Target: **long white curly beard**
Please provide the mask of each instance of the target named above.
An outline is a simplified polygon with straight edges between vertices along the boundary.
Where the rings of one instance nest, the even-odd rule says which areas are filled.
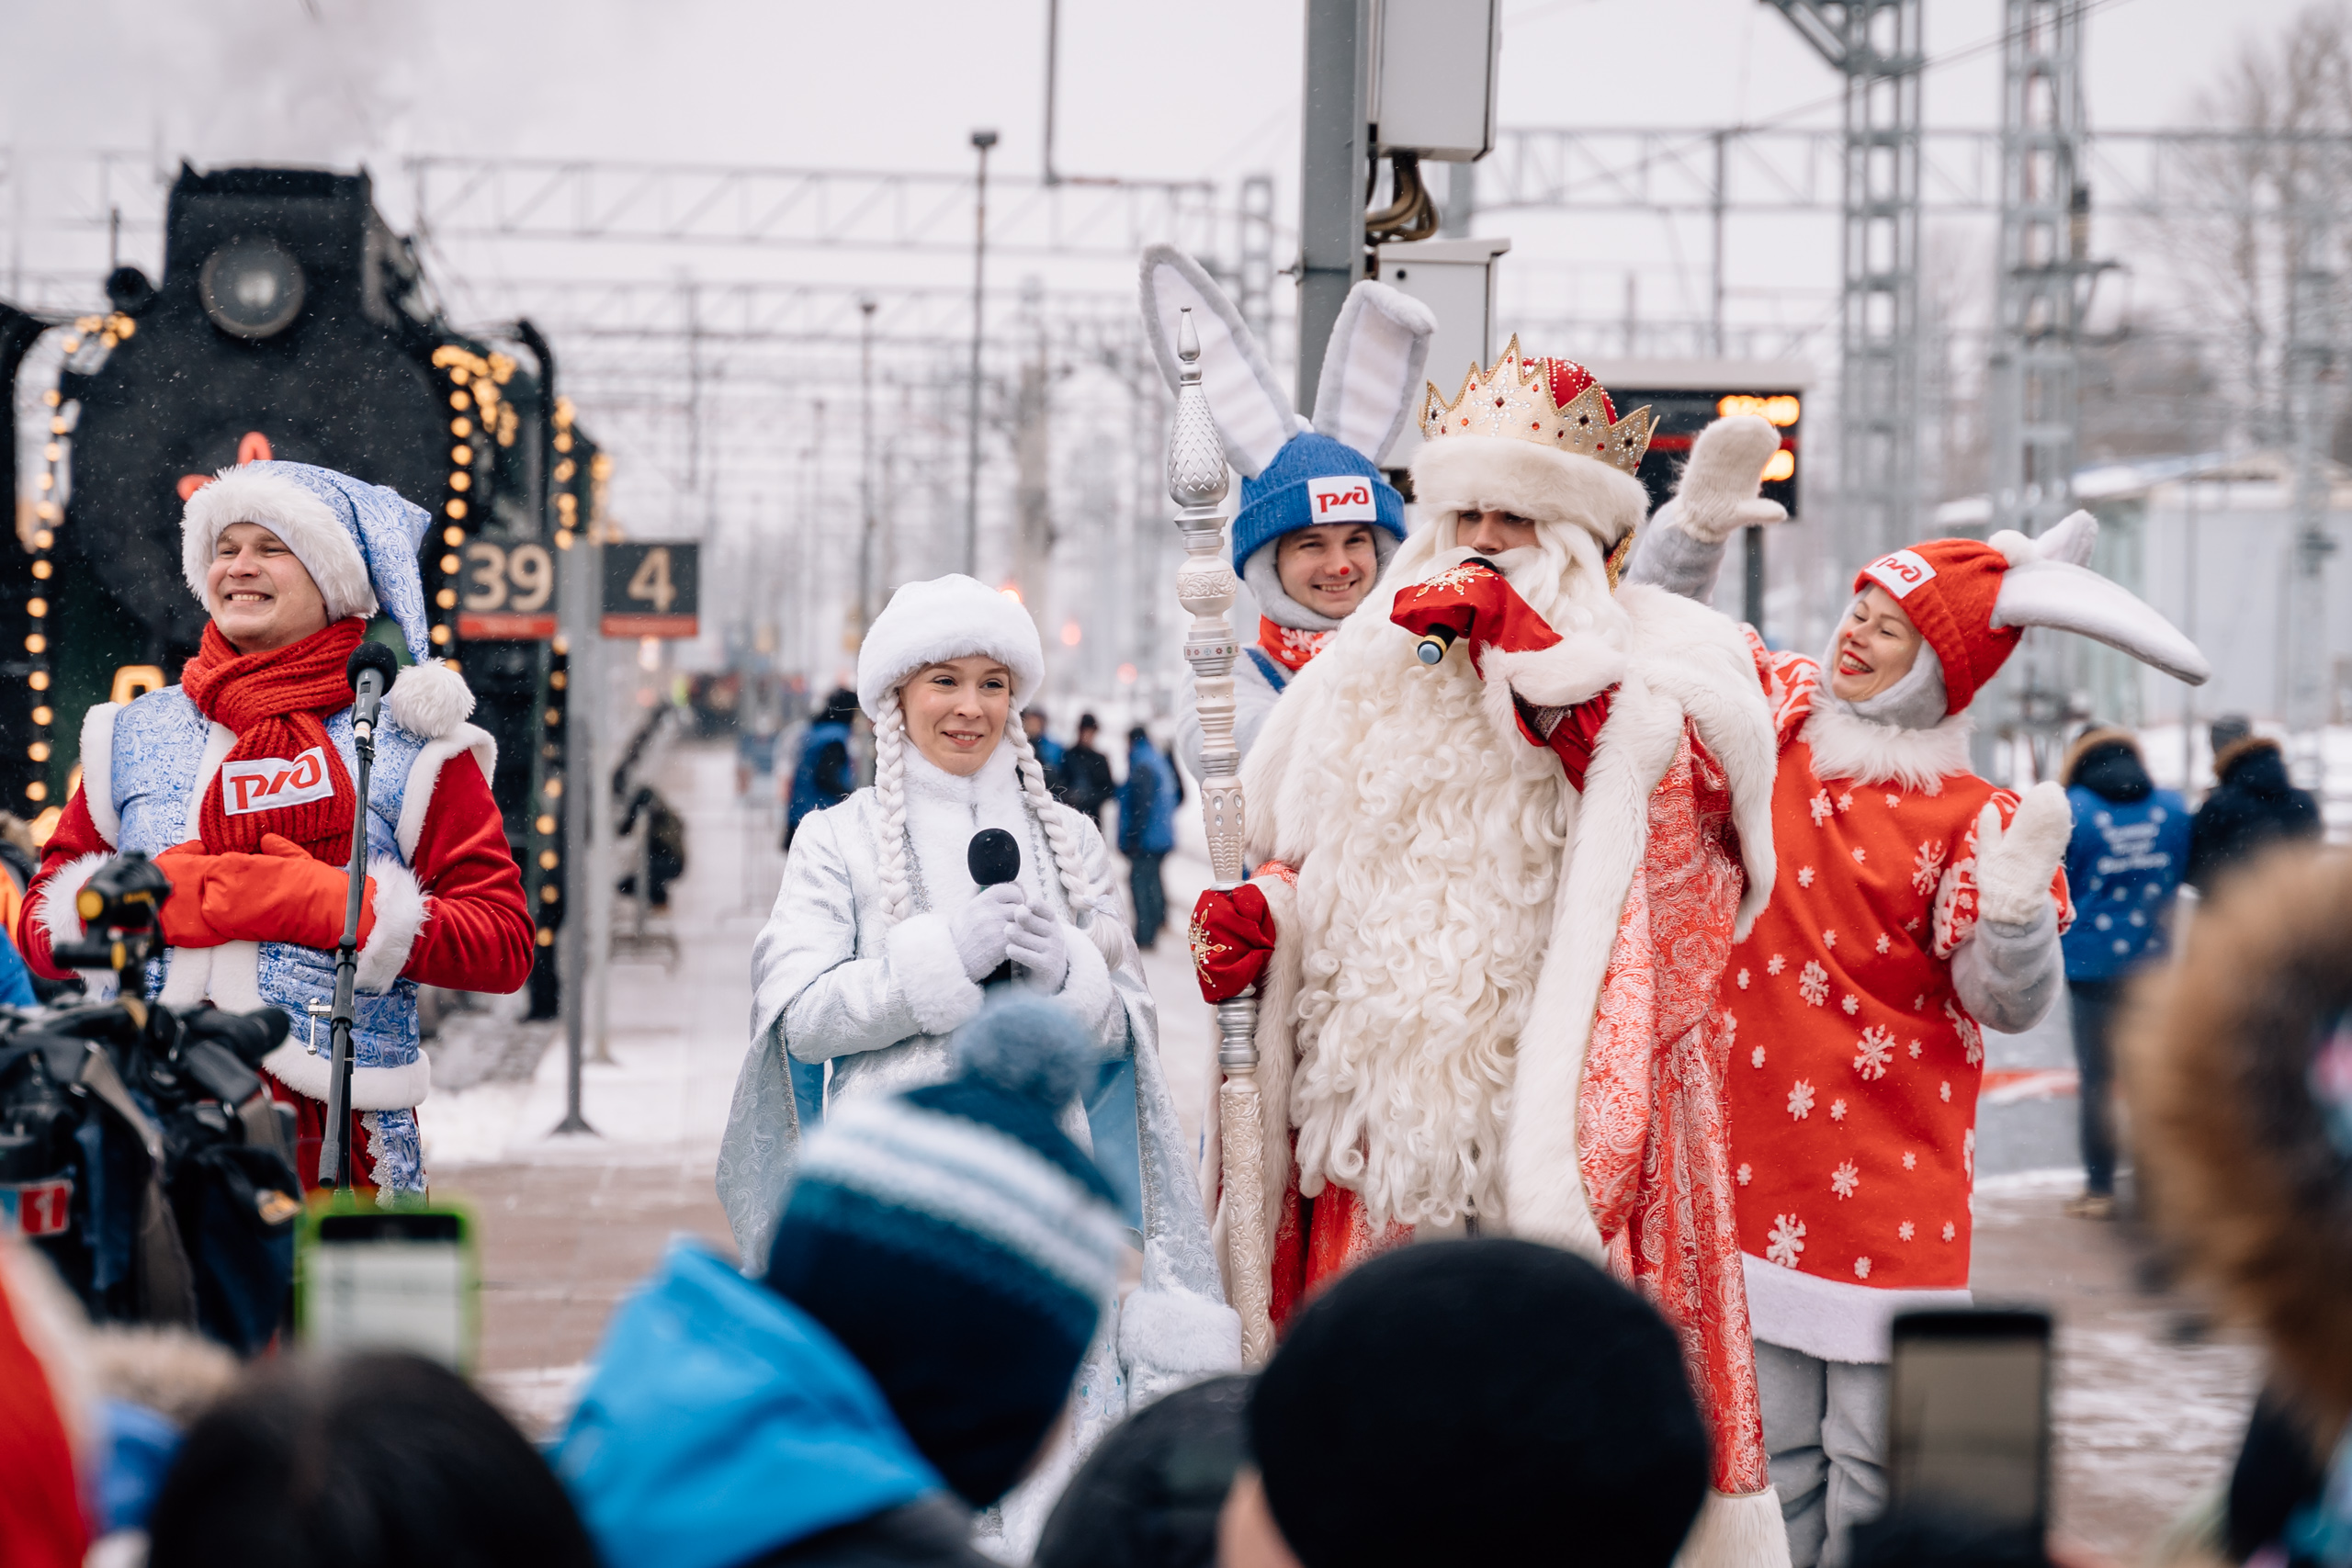
[[[1289,1098],[1302,1191],[1313,1196],[1329,1180],[1358,1191],[1374,1221],[1449,1225],[1465,1214],[1501,1219],[1501,1156],[1516,1053],[1551,935],[1555,896],[1574,833],[1577,799],[1551,752],[1500,737],[1481,709],[1482,684],[1462,649],[1432,669],[1415,662],[1412,638],[1387,620],[1396,591],[1464,558],[1444,519],[1402,546],[1379,588],[1292,685],[1244,767],[1253,859],[1278,858],[1298,867],[1296,935],[1304,943],[1304,979],[1294,1022],[1298,1062]],[[1608,593],[1598,549],[1583,531],[1541,525],[1538,544],[1499,560],[1521,594],[1558,630],[1623,630],[1623,615]]]

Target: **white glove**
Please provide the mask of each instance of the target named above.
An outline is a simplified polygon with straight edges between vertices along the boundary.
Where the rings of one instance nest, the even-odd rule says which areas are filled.
[[[1980,919],[2012,927],[2032,924],[2051,897],[2051,884],[2064,859],[2071,839],[2073,818],[2065,792],[2056,782],[2044,780],[2026,791],[2007,829],[2001,827],[1997,807],[1988,802],[1980,815],[1977,830],[1975,875]]]
[[[1006,883],[982,888],[949,919],[950,936],[967,977],[977,984],[984,979],[1005,960],[1016,917],[1024,908],[1023,895],[1016,883]]]
[[[1019,909],[1006,949],[1007,955],[1046,993],[1058,993],[1067,978],[1070,964],[1060,921],[1040,904],[1030,904]]]
[[[1717,419],[1698,435],[1672,501],[1682,530],[1705,543],[1721,543],[1742,527],[1774,524],[1786,520],[1785,507],[1758,497],[1764,468],[1780,446],[1780,433],[1761,416],[1744,414]]]

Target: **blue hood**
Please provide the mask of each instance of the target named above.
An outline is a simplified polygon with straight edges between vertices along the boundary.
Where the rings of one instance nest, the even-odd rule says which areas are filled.
[[[741,1274],[696,1243],[674,1242],[660,1270],[616,1314],[554,1461],[605,1561],[635,1568],[723,1568],[945,1488],[944,1481],[914,1449],[871,1379],[827,1331],[789,1302]]]

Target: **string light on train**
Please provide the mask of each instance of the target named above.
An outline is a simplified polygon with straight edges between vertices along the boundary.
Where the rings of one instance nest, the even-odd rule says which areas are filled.
[[[51,794],[45,766],[54,755],[54,709],[46,694],[51,687],[49,622],[51,604],[45,587],[39,587],[25,602],[27,630],[22,643],[29,663],[26,684],[32,700],[28,715],[33,731],[25,755],[39,770],[22,787],[23,798],[39,807]],[[54,526],[62,521],[63,468],[78,407],[62,406],[60,393],[52,388],[42,398],[51,413],[48,440],[43,446],[44,468],[36,483],[40,493],[33,505],[32,558],[28,573],[37,584],[47,585],[56,570],[50,554],[55,543]],[[85,318],[76,323],[75,348],[81,336],[97,332],[110,347],[135,331],[135,324],[124,316],[119,332],[104,318]]]

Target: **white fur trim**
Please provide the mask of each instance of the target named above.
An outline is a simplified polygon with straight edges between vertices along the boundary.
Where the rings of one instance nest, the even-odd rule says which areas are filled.
[[[1822,779],[1849,779],[1866,785],[1891,782],[1930,795],[1939,794],[1945,778],[1970,772],[1969,741],[1973,725],[1967,712],[1950,715],[1932,728],[1915,729],[1871,721],[1845,710],[1820,690],[1800,734],[1812,750],[1815,773]]]
[[[476,699],[460,672],[436,660],[401,669],[382,706],[396,725],[428,740],[439,740],[453,734],[475,711]]]
[[[111,854],[95,852],[80,856],[63,865],[40,886],[37,915],[41,929],[49,935],[52,948],[82,940],[86,931],[75,907],[77,894],[96,871],[114,858]]]
[[[1544,649],[1515,651],[1481,649],[1482,667],[1489,682],[1502,678],[1516,694],[1535,706],[1565,706],[1583,702],[1623,679],[1627,662],[1625,652],[1599,635],[1588,634],[1566,638]]]
[[[2033,924],[2051,899],[2050,886],[2066,853],[2073,830],[2072,809],[2064,787],[2052,780],[2041,780],[2025,793],[2005,830],[2000,824],[1998,808],[1988,802],[1979,818],[1975,874],[1980,919],[1997,925],[2018,927]]]
[[[80,737],[80,761],[85,805],[100,837],[111,848],[119,845],[120,818],[112,795],[111,768],[115,719],[124,705],[108,702],[94,705],[85,716]]]
[[[1892,1318],[1904,1311],[1963,1309],[1973,1303],[1968,1290],[1894,1290],[1830,1280],[1776,1265],[1752,1255],[1741,1255],[1754,1338],[1825,1359],[1854,1363],[1883,1363],[1889,1359]]]
[[[353,1066],[350,1110],[356,1111],[384,1111],[411,1109],[424,1102],[431,1091],[430,1058],[422,1053],[413,1061],[401,1066]],[[332,1066],[326,1058],[312,1054],[300,1037],[291,1037],[264,1058],[262,1066],[288,1089],[323,1104],[329,1100]],[[298,1031],[306,1029],[308,1019],[295,1021]],[[322,1044],[327,1037],[323,1020],[320,1031]]]
[[[220,608],[207,588],[207,573],[219,536],[232,524],[247,521],[266,526],[291,549],[321,592],[330,620],[374,614],[379,607],[363,557],[351,532],[327,502],[288,480],[248,468],[228,468],[189,497],[183,517],[183,562],[187,583],[211,615]]]
[[[1639,525],[1648,512],[1647,491],[1637,479],[1597,459],[1503,436],[1451,435],[1425,442],[1411,461],[1416,504],[1423,517],[1501,509],[1535,522],[1574,525],[1590,533],[1604,547],[1613,547]]]
[[[214,949],[174,948],[166,949],[164,983],[155,999],[159,1004],[175,1010],[193,1009],[202,1003],[209,988]]]
[[[1709,1490],[1690,1532],[1674,1560],[1674,1568],[1789,1568],[1791,1558],[1783,1516],[1776,1489],[1769,1484],[1758,1493],[1735,1495]]]
[[[368,863],[368,875],[374,884],[374,925],[356,955],[356,989],[379,994],[385,992],[398,979],[412,953],[427,911],[424,895],[412,869],[389,857],[375,857]]]
[[[200,756],[196,784],[190,795],[183,826],[183,841],[201,837],[200,820],[203,802],[217,773],[236,743],[236,734],[223,724],[214,720],[210,725],[205,748]]]
[[[946,1035],[978,1013],[984,999],[984,990],[968,977],[944,916],[922,911],[890,928],[883,942],[891,983],[904,998],[919,1026],[929,1035]]]
[[[470,753],[487,783],[494,778],[496,750],[495,739],[479,727],[460,723],[442,738],[430,741],[416,756],[404,784],[401,809],[395,829],[395,839],[404,859],[414,859],[425,818],[443,766],[458,754]]]
[[[1117,1329],[1117,1355],[1128,1379],[1130,1414],[1167,1393],[1209,1377],[1242,1370],[1240,1318],[1236,1311],[1223,1303],[1182,1292],[1139,1289],[1128,1294],[1120,1307]]]
[[[1042,648],[1035,624],[1021,604],[966,575],[953,574],[900,586],[869,628],[859,649],[857,690],[861,706],[870,720],[878,715],[882,697],[928,664],[976,655],[1001,660],[1013,675],[1013,709],[1025,709],[1044,675]]]
[[[258,942],[236,941],[202,952],[211,959],[205,992],[217,1006],[232,1012],[251,1012],[266,1005],[258,990]],[[307,1018],[294,1017],[291,1021],[296,1029],[307,1028]]]

